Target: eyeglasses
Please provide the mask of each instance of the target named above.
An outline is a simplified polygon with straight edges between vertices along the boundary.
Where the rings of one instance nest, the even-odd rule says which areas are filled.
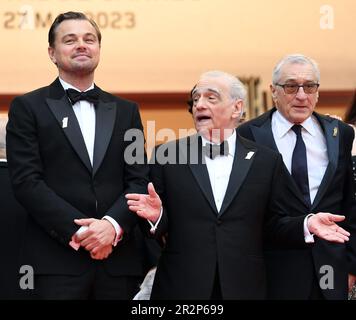
[[[316,83],[307,83],[302,85],[294,84],[278,84],[278,83],[275,85],[282,87],[285,93],[288,94],[296,94],[299,90],[300,87],[302,87],[305,94],[311,94],[316,93],[320,84]]]

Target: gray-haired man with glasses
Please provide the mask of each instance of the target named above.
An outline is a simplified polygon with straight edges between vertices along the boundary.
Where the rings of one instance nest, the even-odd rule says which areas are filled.
[[[319,95],[320,72],[316,62],[310,58],[300,54],[293,54],[285,57],[274,67],[272,78],[271,91],[275,107],[257,118],[247,122],[238,128],[238,134],[278,151],[282,154],[284,163],[290,174],[288,185],[294,196],[290,200],[290,215],[295,216],[324,212],[346,215],[345,228],[351,233],[350,242],[344,245],[330,243],[310,236],[310,242],[315,242],[314,245],[306,244],[305,249],[297,250],[288,250],[273,244],[265,244],[268,286],[268,299],[347,299],[348,288],[355,282],[356,268],[355,240],[352,236],[356,229],[354,192],[352,186],[351,148],[354,136],[353,129],[339,120],[318,114],[314,111]]]

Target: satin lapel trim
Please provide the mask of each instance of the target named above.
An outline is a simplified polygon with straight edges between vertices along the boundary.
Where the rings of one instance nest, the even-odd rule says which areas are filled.
[[[317,206],[324,195],[328,187],[333,180],[338,164],[339,152],[339,136],[338,131],[339,133],[338,121],[335,119],[330,122],[321,118],[317,117],[324,131],[324,134],[326,139],[327,149],[329,161],[326,171],[319,187],[315,198],[312,205],[312,210]],[[334,132],[338,133],[335,136]]]
[[[192,173],[204,195],[211,207],[215,211],[216,215],[218,213],[214,198],[212,189],[207,168],[205,163],[202,163],[201,159],[202,157],[201,153],[202,149],[202,142],[198,135],[192,135],[187,141],[187,146],[181,145],[179,146],[180,150],[180,154],[182,154],[189,158],[187,158],[187,162],[192,172]],[[195,152],[192,156],[191,152]],[[188,149],[190,152],[187,153]]]
[[[288,173],[289,183],[287,183],[287,188],[289,188],[290,189],[292,193],[291,194],[295,195],[298,200],[307,208],[310,209],[310,207],[308,203],[305,200],[302,193],[296,183],[294,179],[288,171],[286,168],[286,172]]]
[[[280,152],[279,151],[274,139],[271,124],[271,112],[265,120],[261,126],[252,125],[251,130],[254,137],[255,142],[270,148],[275,151]],[[288,184],[289,188],[292,190],[293,194],[296,194],[298,199],[306,206],[308,207],[308,205],[305,201],[302,194],[294,180],[286,168],[289,175],[290,181]]]
[[[229,181],[225,195],[219,214],[219,216],[223,214],[227,209],[233,200],[236,196],[244,181],[250,169],[256,155],[257,149],[253,148],[246,148],[241,142],[237,136],[236,141],[236,146],[234,159]],[[254,152],[253,157],[247,157],[249,152]]]
[[[60,100],[48,98],[46,100],[48,105],[51,111],[54,115],[67,138],[78,155],[79,157],[90,172],[92,171],[92,167],[85,143],[81,132],[80,127],[75,114],[71,105],[66,95],[64,95]]]
[[[113,131],[116,118],[116,113],[115,102],[104,103],[100,101],[96,109],[96,116],[95,139],[94,147],[93,166],[93,176],[95,175],[101,164],[103,160],[107,150]]]
[[[278,149],[273,136],[271,125],[271,120],[269,117],[262,125],[262,126],[251,125],[251,130],[254,137],[255,142],[270,148],[274,150],[278,151]]]

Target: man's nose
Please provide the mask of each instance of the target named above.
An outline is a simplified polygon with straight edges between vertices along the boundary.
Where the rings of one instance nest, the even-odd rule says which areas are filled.
[[[307,95],[304,90],[303,86],[300,86],[298,89],[297,94],[296,92],[296,97],[299,99],[304,99],[308,96]]]
[[[78,39],[77,44],[77,48],[81,48],[85,47],[86,44],[84,40],[82,39]]]
[[[198,98],[195,102],[195,105],[196,109],[199,109],[197,110],[205,108],[204,98],[202,97]]]

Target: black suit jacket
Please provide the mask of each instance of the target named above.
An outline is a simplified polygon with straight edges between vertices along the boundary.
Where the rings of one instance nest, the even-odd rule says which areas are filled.
[[[220,211],[218,213],[214,200],[206,165],[200,161],[201,155],[200,139],[196,135],[158,147],[151,161],[151,178],[163,201],[164,212],[155,234],[158,239],[167,233],[167,242],[160,258],[152,291],[151,299],[210,299],[213,287],[215,273],[219,272],[223,299],[261,299],[265,297],[265,267],[262,253],[263,237],[263,230],[267,230],[269,236],[296,246],[304,245],[302,217],[293,218],[285,218],[283,214],[286,204],[279,196],[283,187],[283,179],[284,170],[280,155],[245,139],[238,137],[236,141],[236,152],[226,194]],[[167,151],[169,163],[157,163],[158,158],[162,159],[163,151]],[[142,226],[147,228],[148,223],[144,220]]]
[[[21,263],[33,266],[35,274],[56,274],[75,275],[83,273],[96,263],[103,263],[111,275],[142,275],[142,255],[138,250],[133,230],[137,222],[136,216],[129,211],[124,196],[128,192],[145,192],[147,184],[148,165],[128,165],[124,159],[124,150],[131,142],[124,139],[125,132],[132,128],[143,131],[137,104],[116,97],[100,89],[100,100],[96,107],[96,123],[93,168],[91,164],[76,116],[60,82],[57,78],[52,84],[14,99],[9,110],[9,121],[7,127],[7,152],[9,169],[16,198],[27,210],[29,214],[21,257]],[[109,258],[99,262],[92,260],[88,252],[81,248],[77,253],[68,244],[72,236],[79,228],[74,223],[73,219],[92,217],[100,219],[107,214],[115,219],[124,230],[124,238],[113,251]],[[136,155],[144,159],[145,155],[143,148]],[[67,126],[63,127],[63,121],[67,117]]]
[[[20,299],[24,290],[20,289],[18,280],[18,276],[20,268],[18,264],[18,257],[19,251],[18,249],[22,242],[22,239],[20,235],[24,233],[24,229],[26,218],[26,212],[18,203],[14,198],[11,187],[10,178],[8,172],[7,161],[0,161],[0,206],[1,210],[0,219],[0,224],[2,227],[2,231],[0,235],[0,243],[4,243],[3,250],[3,258],[1,263],[0,282],[0,300],[15,299]]]
[[[355,253],[355,209],[353,199],[351,156],[351,150],[354,134],[352,128],[346,124],[333,118],[313,113],[318,120],[325,135],[329,162],[328,166],[310,210],[305,203],[301,193],[290,174],[289,173],[287,187],[289,192],[284,195],[290,199],[289,215],[294,216],[304,215],[309,213],[326,212],[345,215],[347,219],[343,226],[352,233],[348,247],[348,258],[345,244],[330,243],[317,238],[314,245],[307,246],[300,250],[279,250],[275,245],[266,245],[266,258],[268,274],[268,298],[275,299],[307,299],[310,294],[313,281],[321,279],[321,283],[327,278],[320,279],[326,274],[322,266],[332,266],[334,274],[334,289],[322,290],[325,298],[330,299],[347,299],[347,276],[348,272],[356,274]],[[274,108],[260,116],[241,125],[237,130],[244,137],[277,151],[271,127],[271,116],[276,109]]]

